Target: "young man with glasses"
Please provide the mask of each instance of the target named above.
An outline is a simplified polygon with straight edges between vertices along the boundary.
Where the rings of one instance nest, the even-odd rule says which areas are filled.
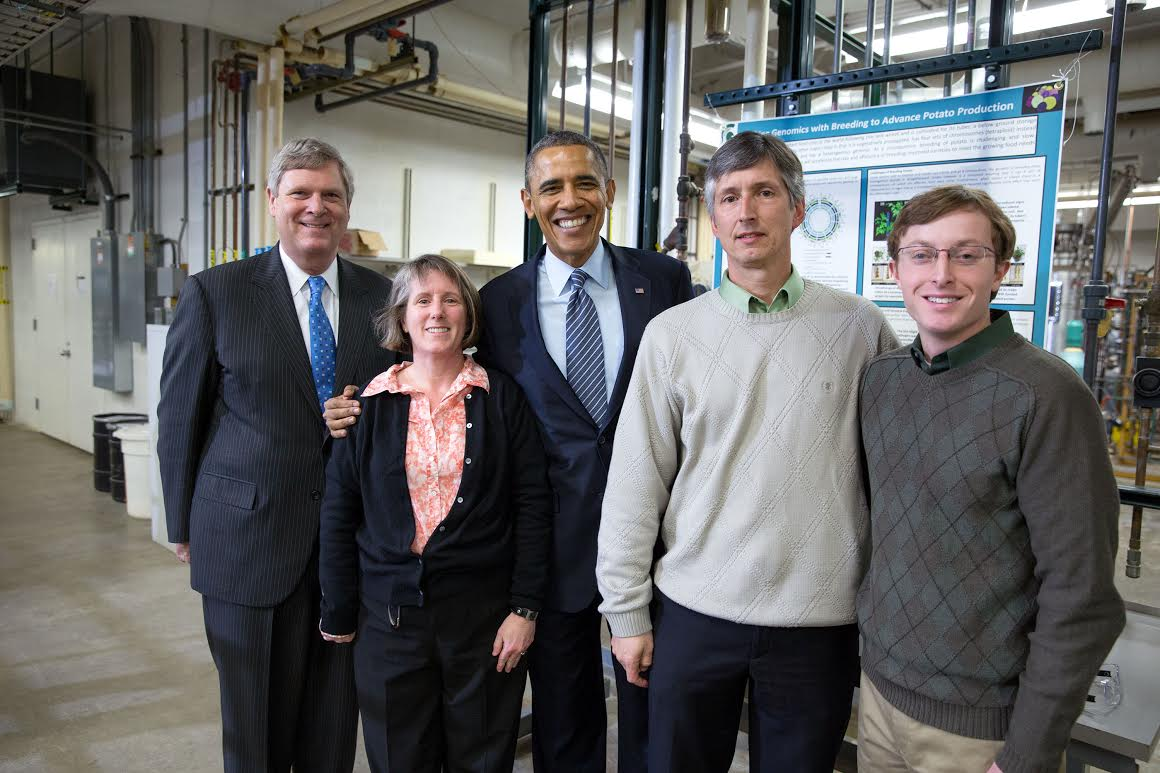
[[[859,408],[871,514],[871,565],[858,594],[858,617],[863,642],[859,721],[859,771],[1055,773],[1092,679],[1124,624],[1123,604],[1112,582],[1117,541],[1118,491],[1107,453],[1102,418],[1091,393],[1066,363],[1015,334],[1008,312],[989,309],[1008,269],[1016,235],[1010,220],[985,192],[960,186],[943,186],[909,200],[889,236],[892,274],[919,329],[914,343],[874,359],[863,372]]]

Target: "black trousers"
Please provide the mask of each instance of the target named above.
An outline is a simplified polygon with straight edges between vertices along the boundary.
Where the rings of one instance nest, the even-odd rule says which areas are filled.
[[[424,607],[401,607],[395,620],[379,620],[364,608],[355,642],[355,670],[366,751],[371,768],[376,773],[507,773],[513,769],[522,697],[526,680],[525,657],[511,673],[496,672],[497,658],[491,654],[496,633],[509,612],[508,598],[471,596],[428,602]]]
[[[355,760],[358,718],[351,646],[331,644],[322,640],[318,630],[320,594],[316,566],[308,570],[291,596],[274,608],[259,608],[237,605],[203,596],[203,611],[208,643],[219,675],[223,737],[224,772],[229,773],[285,773],[292,768],[299,773],[350,773]]]
[[[588,609],[573,613],[544,610],[539,618],[535,643],[529,651],[533,704],[533,762],[535,773],[603,773],[606,768],[606,715],[600,635],[601,618],[596,600]],[[623,667],[614,660],[618,714],[618,772],[623,773],[644,773],[648,768],[648,690],[628,684]]]
[[[853,690],[858,678],[858,633],[855,625],[813,628],[774,628],[739,624],[694,612],[659,594],[654,614],[654,659],[650,675],[649,760],[651,773],[714,773],[728,771],[735,751],[745,690],[749,687],[749,742],[750,770],[761,773],[831,773],[850,715]]]

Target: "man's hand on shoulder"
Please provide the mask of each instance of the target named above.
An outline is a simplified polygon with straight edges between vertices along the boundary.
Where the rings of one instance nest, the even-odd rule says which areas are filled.
[[[625,669],[627,679],[630,683],[643,688],[648,688],[648,682],[646,673],[652,666],[654,640],[652,631],[640,635],[629,637],[611,637],[611,648],[614,656]]]
[[[190,564],[190,548],[188,542],[175,543],[175,550],[177,559],[183,563]]]
[[[332,397],[325,402],[323,417],[330,433],[333,438],[344,438],[347,434],[347,428],[355,424],[360,410],[358,401],[353,399],[358,390],[358,386],[348,385],[344,388],[341,396]]]

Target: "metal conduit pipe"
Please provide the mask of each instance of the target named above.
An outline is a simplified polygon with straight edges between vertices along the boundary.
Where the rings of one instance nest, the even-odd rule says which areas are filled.
[[[840,73],[842,68],[842,55],[844,47],[844,5],[843,0],[835,0],[834,39],[834,55],[832,72],[836,74]],[[831,110],[835,112],[839,110],[839,90],[835,89],[832,94],[832,101]]]
[[[51,134],[42,132],[22,132],[21,139],[23,144],[45,143],[54,145],[76,156],[88,166],[96,176],[102,189],[103,209],[102,231],[107,234],[113,234],[116,230],[116,213],[115,209],[116,197],[110,177],[95,157],[91,154]]]
[[[566,107],[567,101],[565,97],[567,86],[568,54],[568,25],[571,7],[571,3],[566,3],[563,10],[561,48],[561,64],[559,118],[559,129],[563,131],[565,127]]]
[[[412,45],[427,52],[429,59],[428,73],[421,78],[376,89],[329,103],[325,102],[321,93],[315,96],[315,110],[322,114],[337,108],[369,100],[374,98],[421,87],[436,82],[438,78],[438,49],[436,45],[428,41],[418,40],[407,36]]]

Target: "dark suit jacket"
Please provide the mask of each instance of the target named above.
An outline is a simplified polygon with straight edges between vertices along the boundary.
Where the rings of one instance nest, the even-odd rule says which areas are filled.
[[[510,374],[524,391],[540,425],[547,456],[549,479],[554,495],[553,555],[546,608],[572,613],[588,607],[597,597],[595,574],[598,531],[602,500],[612,453],[614,433],[643,331],[648,321],[661,312],[692,297],[688,266],[672,258],[652,252],[618,247],[604,242],[611,258],[619,295],[624,329],[624,354],[612,393],[607,426],[597,427],[546,349],[540,327],[538,304],[539,263],[546,251],[542,247],[535,258],[489,282],[481,291],[484,325],[477,357],[481,362]]]
[[[192,589],[213,598],[249,606],[275,606],[293,591],[316,551],[324,476],[324,427],[305,345],[277,245],[272,250],[191,276],[183,287],[164,353],[158,420],[158,449],[170,541],[190,543]],[[398,355],[379,348],[370,318],[386,301],[391,282],[385,277],[339,258],[339,325],[335,385],[362,383],[397,361]]]

